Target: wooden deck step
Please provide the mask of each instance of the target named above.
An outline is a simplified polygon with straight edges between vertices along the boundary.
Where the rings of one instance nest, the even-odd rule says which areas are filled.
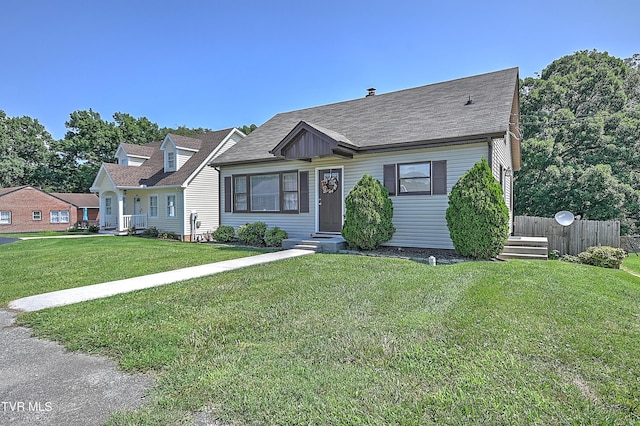
[[[496,257],[502,260],[516,259],[529,260],[548,260],[548,239],[545,237],[523,237],[513,236],[508,238],[502,253]]]

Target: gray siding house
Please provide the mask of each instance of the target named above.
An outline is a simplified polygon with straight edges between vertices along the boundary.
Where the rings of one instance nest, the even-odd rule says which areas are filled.
[[[245,138],[242,143],[232,147],[209,163],[220,172],[220,224],[238,227],[248,222],[265,221],[270,227],[278,226],[286,230],[291,238],[307,238],[314,234],[331,235],[340,233],[345,213],[345,197],[363,174],[369,174],[385,185],[393,199],[395,234],[385,245],[453,249],[445,218],[449,192],[461,176],[482,158],[487,158],[495,177],[502,185],[509,210],[513,210],[513,173],[520,168],[518,69],[513,68],[490,73],[383,94],[370,93],[363,98],[295,111],[277,114]]]

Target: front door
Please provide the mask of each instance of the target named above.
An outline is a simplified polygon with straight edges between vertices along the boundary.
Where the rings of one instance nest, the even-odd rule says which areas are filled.
[[[323,169],[318,171],[318,231],[323,232],[340,233],[342,228],[342,169]]]
[[[135,197],[134,200],[134,210],[133,214],[138,215],[140,215],[142,212],[142,208],[141,201],[140,197]]]

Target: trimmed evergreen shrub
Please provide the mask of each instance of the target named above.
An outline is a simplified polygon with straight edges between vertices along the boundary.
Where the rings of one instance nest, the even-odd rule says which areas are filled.
[[[266,246],[271,247],[281,247],[284,239],[288,238],[288,233],[284,230],[276,226],[276,227],[267,230],[265,233],[264,239]]]
[[[607,246],[594,246],[592,247],[588,247],[586,251],[579,253],[578,257],[581,263],[589,265],[615,269],[619,269],[627,254],[624,249]]]
[[[496,257],[503,249],[509,233],[509,212],[503,196],[502,188],[493,176],[486,159],[482,159],[463,175],[454,186],[449,196],[449,206],[446,212],[447,225],[456,251],[460,255],[476,259],[490,259]]]
[[[255,222],[253,223],[248,223],[239,227],[237,231],[238,238],[241,243],[252,246],[260,246],[264,245],[264,238],[267,227],[267,224],[263,222]]]
[[[376,248],[382,243],[391,239],[396,229],[392,223],[393,213],[393,203],[389,196],[387,189],[370,175],[365,174],[350,191],[346,198],[346,214],[345,221],[342,231],[342,235],[351,247],[356,249],[371,250]]]
[[[233,226],[225,225],[220,225],[212,234],[213,238],[218,242],[227,243],[232,241],[235,237],[235,230]]]

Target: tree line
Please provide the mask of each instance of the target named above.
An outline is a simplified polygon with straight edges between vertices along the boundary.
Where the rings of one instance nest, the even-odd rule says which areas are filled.
[[[515,214],[551,217],[559,210],[570,210],[584,219],[602,220],[619,219],[624,233],[640,232],[640,54],[624,60],[602,52],[592,50],[576,52],[553,61],[540,74],[522,79],[520,83],[521,125],[518,134],[522,141],[522,169],[515,174]],[[116,149],[120,143],[142,144],[163,139],[167,133],[186,135],[203,132],[208,129],[162,128],[145,117],[135,118],[126,113],[116,112],[112,121],[102,119],[98,113],[91,110],[72,112],[66,124],[67,132],[62,140],[54,140],[38,120],[28,117],[8,117],[0,109],[0,187],[6,187],[26,184],[60,192],[87,192],[102,162],[113,162]],[[247,134],[257,127],[253,125],[239,127]]]
[[[528,77],[521,81],[521,93],[522,169],[515,176],[515,213],[521,215],[552,217],[559,210],[569,210],[583,219],[598,220],[621,220],[622,233],[638,233],[640,225],[640,54],[625,60],[611,56],[606,52],[593,51],[577,51],[554,61],[535,77]]]
[[[89,109],[72,112],[69,119],[65,124],[67,130],[63,139],[56,141],[39,121],[28,116],[16,117],[8,117],[4,111],[0,110],[0,187],[28,185],[55,192],[88,192],[102,162],[114,162],[116,150],[120,143],[143,144],[163,139],[168,133],[186,136],[202,133],[211,130],[203,128],[189,128],[182,126],[175,128],[161,127],[145,117],[135,118],[129,114],[118,112],[114,113],[111,121],[103,119],[98,112]],[[254,130],[257,126],[254,124],[237,127],[247,134]]]

